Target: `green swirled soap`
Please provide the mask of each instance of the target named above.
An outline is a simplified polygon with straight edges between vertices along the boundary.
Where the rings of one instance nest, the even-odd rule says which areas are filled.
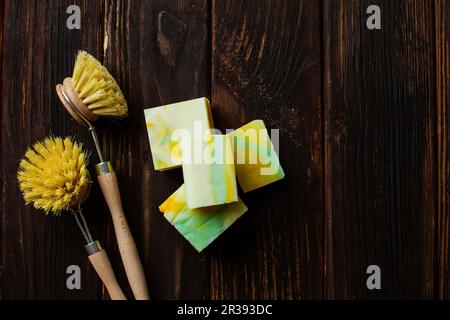
[[[262,120],[255,120],[230,133],[234,140],[234,156],[235,168],[238,182],[245,193],[259,188],[282,179],[285,175],[276,152],[273,144],[269,136],[265,125]]]
[[[200,140],[185,141],[188,143],[182,143],[181,148],[183,155],[182,166],[185,185],[187,206],[192,209],[223,204],[238,201],[237,188],[234,163],[234,155],[230,136],[226,135],[215,135],[211,134],[204,137]]]
[[[168,198],[164,203],[160,205],[159,209],[167,220],[193,245],[196,250],[200,252],[210,244],[231,225],[249,209],[245,205],[239,198],[237,202],[204,208],[193,209],[189,209],[186,202],[186,189],[184,184],[179,189]]]
[[[185,130],[189,135],[194,136],[194,130],[196,126],[203,131],[210,129],[213,125],[209,102],[207,98],[199,98],[177,103],[151,108],[144,110],[145,117],[148,135],[150,143],[152,157],[155,170],[161,171],[176,168],[181,166],[181,152],[179,142],[173,135],[176,130]],[[203,133],[204,132],[200,132],[200,137]]]

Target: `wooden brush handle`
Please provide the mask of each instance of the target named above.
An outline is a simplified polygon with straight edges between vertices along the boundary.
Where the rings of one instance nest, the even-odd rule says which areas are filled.
[[[125,269],[127,277],[134,295],[137,300],[149,300],[149,295],[143,270],[136,246],[123,211],[118,184],[115,172],[110,172],[98,175],[98,180],[112,216],[115,231],[118,243],[119,249]]]
[[[126,298],[117,282],[117,281],[112,268],[108,257],[104,249],[91,255],[89,255],[89,259],[94,268],[99,276],[103,282],[112,300],[126,300]]]

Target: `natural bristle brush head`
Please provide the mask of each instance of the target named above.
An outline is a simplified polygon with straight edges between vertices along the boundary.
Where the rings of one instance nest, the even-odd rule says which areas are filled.
[[[125,300],[126,298],[117,282],[113,269],[106,253],[98,241],[94,240],[82,211],[81,205],[88,196],[90,188],[90,179],[87,167],[87,153],[83,151],[82,145],[74,141],[70,138],[48,137],[29,148],[19,166],[18,177],[20,188],[27,203],[33,203],[35,208],[44,210],[46,214],[58,215],[63,211],[70,211],[76,222],[86,242],[85,248],[88,254],[90,261],[109,292],[111,299],[116,300]]]
[[[77,209],[87,196],[90,188],[90,177],[87,168],[87,163],[88,155],[82,148],[81,144],[74,141],[68,137],[64,139],[59,137],[48,137],[41,141],[36,143],[26,152],[23,160],[21,160],[18,172],[18,179],[23,196],[27,204],[32,202],[36,209],[42,209],[47,214],[59,215],[61,211],[72,209]]]
[[[84,51],[79,51],[77,55],[72,77],[64,79],[63,84],[56,85],[56,90],[60,99],[67,110],[77,122],[87,127],[86,122],[83,117],[90,121],[95,121],[100,116],[105,117],[122,118],[128,116],[128,108],[127,103],[121,90],[116,81],[102,64],[90,54]]]

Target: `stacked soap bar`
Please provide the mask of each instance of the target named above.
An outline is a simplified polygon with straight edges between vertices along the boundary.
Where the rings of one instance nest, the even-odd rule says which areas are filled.
[[[210,131],[213,125],[209,104],[207,98],[202,98],[145,110],[145,114],[154,166],[156,170],[168,170],[182,165],[184,184],[162,204],[159,208],[169,222],[200,252],[248,210],[245,204],[238,198],[236,178],[244,192],[248,192],[282,179],[284,173],[263,121],[256,120],[226,135],[214,134]],[[198,127],[202,129],[200,133],[196,132]]]
[[[196,250],[200,252],[216,239],[224,231],[248,210],[246,206],[239,198],[237,202],[210,207],[194,209],[189,209],[186,200],[186,189],[184,184],[179,189],[166,200],[159,208],[169,222],[193,245]]]
[[[233,155],[232,140],[230,136],[224,135],[210,135],[206,137],[206,141],[197,141],[201,146],[202,155],[196,159],[194,155],[195,151],[194,143],[191,143],[186,146],[182,147],[183,154],[189,153],[192,157],[184,157],[182,167],[184,180],[186,185],[187,201],[188,208],[192,209],[217,205],[238,201],[236,179]]]
[[[284,178],[284,173],[265,126],[263,120],[255,120],[232,132],[231,134],[234,140],[235,165],[238,182],[245,193],[259,188]]]
[[[194,137],[194,130],[196,125],[204,129],[209,129],[213,127],[212,118],[208,99],[204,98],[196,99],[162,106],[148,109],[144,111],[147,128],[155,170],[166,170],[176,168],[181,166],[181,160],[180,139],[174,139],[174,132],[183,130]]]

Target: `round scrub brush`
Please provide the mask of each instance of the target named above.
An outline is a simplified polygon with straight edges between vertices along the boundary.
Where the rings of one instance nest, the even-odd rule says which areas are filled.
[[[99,116],[119,118],[126,117],[128,112],[127,104],[123,95],[115,80],[101,63],[85,51],[79,51],[76,59],[72,78],[65,78],[63,83],[56,86],[57,93],[65,108],[78,123],[88,128],[92,135],[100,162],[96,166],[96,171],[101,188],[111,213],[120,252],[129,283],[136,299],[147,300],[149,296],[143,269],[134,240],[130,231],[122,206],[117,178],[112,166],[111,162],[104,160],[99,141],[93,123]]]
[[[81,205],[88,196],[90,189],[90,177],[87,168],[87,155],[82,149],[81,144],[74,142],[69,138],[49,137],[40,142],[36,143],[26,152],[25,157],[20,163],[18,178],[23,195],[26,203],[33,203],[35,208],[44,210],[45,214],[59,215],[64,211],[71,212],[87,243],[85,246],[91,262],[108,291],[112,300],[126,300],[125,296],[118,284],[107,255],[98,241],[94,241],[92,237],[81,209]]]

